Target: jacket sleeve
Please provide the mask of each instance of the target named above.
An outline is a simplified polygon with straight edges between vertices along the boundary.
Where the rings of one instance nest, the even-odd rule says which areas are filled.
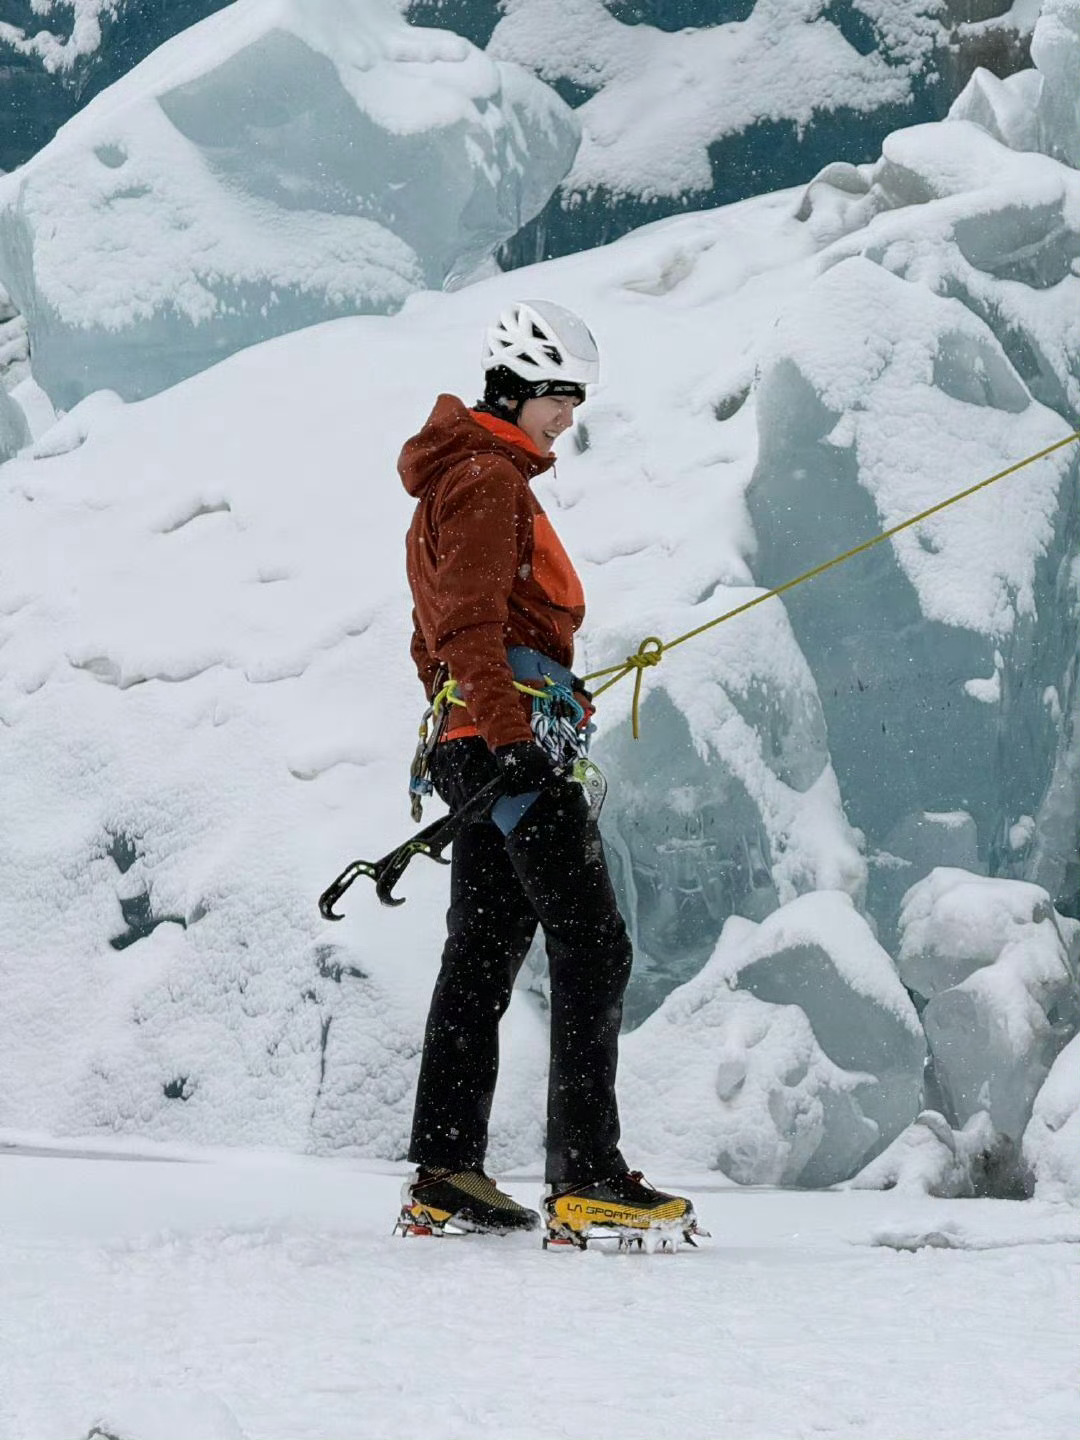
[[[432,699],[439,670],[439,663],[429,654],[422,632],[417,612],[414,606],[412,617],[413,623],[413,631],[410,649],[412,658],[427,698]]]
[[[444,480],[436,518],[438,555],[436,568],[437,658],[448,666],[479,734],[491,748],[533,738],[506,656],[505,632],[512,586],[527,549],[531,517],[523,482],[510,462],[485,454],[456,467]]]

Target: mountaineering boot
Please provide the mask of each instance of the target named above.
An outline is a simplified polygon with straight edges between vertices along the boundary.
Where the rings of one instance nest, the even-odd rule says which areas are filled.
[[[541,1223],[538,1213],[521,1205],[499,1189],[485,1173],[476,1169],[455,1172],[421,1167],[411,1179],[406,1180],[402,1190],[402,1208],[394,1233],[404,1236],[472,1232],[500,1234],[538,1229]]]
[[[565,1187],[554,1187],[546,1193],[543,1203],[547,1227],[544,1245],[571,1245],[584,1250],[589,1240],[618,1240],[620,1248],[676,1248],[681,1239],[693,1244],[693,1235],[708,1235],[698,1226],[692,1203],[686,1198],[665,1193],[651,1186],[639,1171],[624,1171],[606,1179]]]

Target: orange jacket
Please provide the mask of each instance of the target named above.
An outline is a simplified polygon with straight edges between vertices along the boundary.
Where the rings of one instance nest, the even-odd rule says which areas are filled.
[[[440,663],[447,665],[466,704],[471,727],[452,722],[453,733],[479,733],[491,748],[532,738],[528,702],[515,690],[505,651],[512,645],[531,646],[569,669],[572,664],[574,635],[585,615],[581,582],[528,482],[554,465],[554,456],[540,454],[522,429],[484,412],[469,411],[455,396],[440,395],[423,429],[403,446],[398,466],[406,490],[419,501],[406,540],[407,573],[414,601],[412,656],[429,698]]]

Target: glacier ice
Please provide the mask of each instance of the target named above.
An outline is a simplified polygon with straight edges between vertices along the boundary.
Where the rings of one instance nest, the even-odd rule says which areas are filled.
[[[969,122],[951,122],[893,134],[861,185],[822,177],[828,205],[809,194],[799,214],[829,242],[821,272],[783,316],[763,360],[757,411],[761,448],[748,499],[757,534],[756,579],[776,585],[1068,434],[1067,413],[1080,402],[1078,351],[1080,283],[1068,260],[1080,238],[1076,207],[1080,177],[1047,159],[1014,156]],[[1070,557],[1080,525],[1076,450],[1067,450],[790,593],[786,608],[821,695],[833,759],[851,820],[867,835],[872,904],[885,943],[892,943],[901,891],[938,864],[957,864],[1045,883],[1059,903],[1073,903],[1076,836],[1064,818],[1079,804],[1071,727],[1061,725],[1061,708],[1074,704],[1080,592]],[[1016,828],[1023,816],[1035,817],[1027,844]],[[964,435],[961,466],[949,437]],[[957,819],[926,823],[927,814]]]
[[[416,10],[426,18],[445,13],[447,21],[482,39],[492,11],[498,17],[488,52],[526,65],[576,107],[584,135],[574,166],[545,210],[502,253],[513,264],[526,263],[609,241],[635,227],[692,207],[714,206],[799,183],[828,161],[862,162],[875,154],[886,134],[902,125],[939,119],[980,58],[991,58],[1000,75],[1025,66],[1028,23],[1020,14],[1001,16],[996,26],[964,0],[840,0],[825,5],[778,0],[743,0],[722,4],[691,0],[629,7],[611,0],[500,0],[428,0]],[[553,32],[565,42],[553,47]]]
[[[913,1123],[851,1180],[851,1187],[857,1189],[893,1189],[948,1198],[961,1198],[987,1192],[993,1182],[993,1168],[998,1159],[1000,1139],[985,1110],[976,1112],[960,1130],[953,1130],[939,1112],[927,1110],[920,1113]]]
[[[620,901],[635,947],[635,965],[626,1001],[626,1020],[631,1026],[649,1014],[669,991],[695,974],[712,953],[726,919],[733,914],[759,921],[803,891],[836,887],[862,899],[867,876],[856,838],[843,818],[818,697],[781,611],[750,621],[746,630],[719,635],[709,648],[685,653],[659,677],[642,706],[639,740],[624,723],[607,730],[594,748],[598,764],[619,781],[611,789],[600,820]]]
[[[109,387],[130,400],[155,392],[247,344],[344,313],[393,310],[420,287],[439,288],[469,274],[541,207],[572,161],[579,135],[572,114],[552,92],[517,67],[493,62],[457,36],[407,26],[387,0],[242,0],[169,41],[81,112],[43,152],[0,184],[0,276],[30,326],[37,380],[66,409],[94,388]]]
[[[934,1083],[952,1123],[963,1125],[978,1112],[986,1112],[997,1131],[1015,1144],[1020,1143],[1036,1095],[1055,1058],[1080,1024],[1080,985],[1076,976],[1080,955],[1080,923],[1057,915],[1045,891],[1031,884],[972,875],[959,870],[937,869],[910,891],[904,901],[898,969],[907,986],[926,1000],[922,1018],[930,1050]]]
[[[1061,1051],[1035,1100],[1031,1117],[1023,1138],[1023,1158],[1033,1177],[1036,1196],[1043,1199],[1069,1202],[1080,1206],[1080,1035]]]
[[[811,1024],[815,1038],[831,1061],[845,1070],[872,1077],[858,1095],[861,1112],[878,1127],[874,1151],[885,1147],[921,1109],[926,1046],[918,1016],[889,958],[847,894],[822,890],[802,896],[770,915],[746,943],[721,949],[717,967],[732,984],[772,1004],[799,1005]]]
[[[0,384],[0,464],[11,458],[31,439],[25,415],[15,399]]]
[[[705,1161],[740,1183],[821,1186],[848,1179],[908,1125],[920,1108],[925,1048],[917,1017],[887,958],[846,894],[820,892],[791,901],[759,925],[738,918],[729,921],[708,964],[625,1039],[620,1085],[635,1121],[629,1139],[645,1151],[688,1165]]]
[[[748,993],[733,991],[711,963],[693,980],[668,997],[655,1013],[624,1040],[620,1065],[620,1091],[629,1121],[625,1145],[635,1153],[690,1167],[707,1165],[741,1184],[800,1185],[829,1184],[848,1177],[878,1140],[878,1127],[863,1114],[858,1100],[870,1077],[846,1072],[823,1052],[803,1011],[796,1005],[767,1004]]]
[[[26,323],[5,291],[0,286],[0,386],[9,391],[29,377],[29,344]]]
[[[1080,66],[1080,3],[1076,0],[1043,0],[1032,36],[1031,57],[1035,67],[1001,79],[989,70],[978,69],[950,109],[952,119],[973,121],[1004,144],[1021,151],[1040,151],[1074,167],[1080,167],[1080,89],[1077,85],[1077,71]]]

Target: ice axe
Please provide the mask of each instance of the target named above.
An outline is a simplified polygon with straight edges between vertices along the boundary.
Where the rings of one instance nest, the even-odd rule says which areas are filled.
[[[377,898],[383,905],[396,906],[405,903],[404,897],[395,897],[392,892],[414,855],[424,855],[439,864],[449,864],[442,854],[466,825],[482,820],[503,792],[505,781],[501,774],[490,781],[458,809],[430,824],[377,861],[354,860],[319,897],[319,910],[324,919],[338,921],[345,917],[334,912],[334,906],[358,877],[366,876],[374,881]]]

